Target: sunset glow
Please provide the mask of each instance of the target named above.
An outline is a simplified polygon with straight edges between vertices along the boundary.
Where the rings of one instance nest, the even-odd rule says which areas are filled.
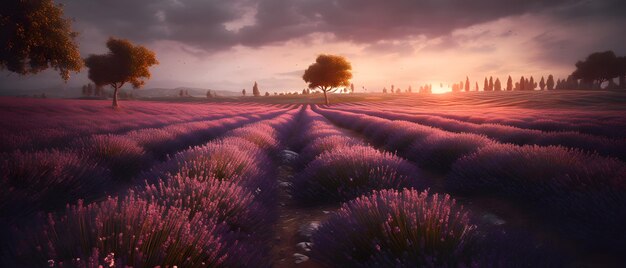
[[[0,267],[249,267],[270,268],[401,267],[626,267],[626,0],[68,0],[1,0],[0,11]]]
[[[263,90],[282,92],[300,90],[305,86],[301,76],[311,59],[322,53],[331,53],[346,56],[353,64],[355,88],[376,93],[391,85],[415,88],[432,81],[434,94],[448,91],[434,85],[457,83],[468,75],[472,83],[478,82],[481,88],[484,77],[533,76],[538,79],[548,75],[547,70],[557,78],[566,78],[576,60],[597,49],[612,50],[619,54],[626,54],[626,40],[619,25],[626,24],[626,17],[611,13],[623,7],[623,2],[614,0],[592,1],[575,1],[491,2],[469,7],[460,2],[437,5],[419,5],[419,1],[344,1],[334,6],[321,1],[293,1],[281,4],[275,1],[236,1],[218,2],[158,1],[154,2],[136,1],[130,4],[120,2],[64,1],[67,15],[77,20],[74,27],[80,33],[78,40],[82,56],[105,52],[104,43],[108,37],[118,35],[151,48],[159,55],[160,65],[154,68],[153,78],[146,84],[148,88],[195,87],[239,91],[257,81]],[[85,73],[76,74],[66,86],[54,80],[57,76],[52,70],[30,78],[2,76],[1,92],[8,95],[14,88],[39,89],[42,81],[52,81],[54,86],[76,87],[88,82]],[[428,17],[433,12],[456,19]],[[85,10],[99,10],[97,16]],[[124,25],[136,25],[137,29],[129,29]]]

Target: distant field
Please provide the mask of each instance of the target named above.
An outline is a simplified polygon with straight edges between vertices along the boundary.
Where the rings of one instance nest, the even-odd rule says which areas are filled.
[[[389,94],[375,93],[331,94],[330,103],[372,102],[392,102],[391,105],[406,106],[425,106],[432,108],[442,107],[444,109],[462,107],[485,107],[485,106],[530,108],[535,109],[570,108],[584,108],[606,110],[625,110],[626,92],[622,91],[599,91],[577,90],[561,90],[559,91],[541,91],[481,92],[465,92],[454,94],[450,93],[444,94],[419,94],[415,93]],[[312,94],[310,95],[294,95],[228,98],[229,101],[247,101],[269,103],[310,103],[323,104],[323,94]]]
[[[110,109],[110,101],[0,98],[0,244],[0,267],[120,266],[237,267],[433,267],[566,267],[579,266],[624,267],[626,258],[626,93],[613,91],[553,91],[549,92],[477,92],[435,95],[407,94],[332,94],[330,106],[323,106],[323,95],[296,95],[207,99],[201,98],[175,98],[152,101],[121,101],[121,110]]]

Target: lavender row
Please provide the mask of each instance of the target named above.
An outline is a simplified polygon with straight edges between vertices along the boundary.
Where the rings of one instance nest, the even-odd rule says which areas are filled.
[[[325,266],[334,267],[566,267],[567,261],[562,254],[544,245],[533,242],[526,233],[512,230],[501,230],[492,226],[482,226],[474,224],[475,215],[458,204],[449,195],[431,194],[427,191],[419,192],[412,189],[405,189],[401,191],[393,190],[376,191],[343,204],[313,235],[312,256]]]
[[[626,165],[621,161],[562,147],[519,146],[510,144],[499,144],[483,137],[472,134],[459,134],[447,132],[404,121],[393,121],[369,116],[337,111],[324,110],[322,113],[338,124],[359,131],[378,143],[397,149],[407,148],[401,152],[422,166],[446,171],[450,170],[446,179],[445,188],[458,194],[474,196],[493,195],[504,200],[508,200],[536,214],[540,214],[553,229],[589,248],[600,248],[614,251],[625,248],[623,243],[626,234],[621,227],[626,223],[626,199],[622,196],[626,188]],[[563,222],[564,217],[569,221]]]
[[[298,137],[294,142],[294,149],[300,151],[300,171],[294,179],[290,193],[302,205],[317,205],[329,202],[348,201],[312,234],[312,256],[320,263],[329,267],[386,267],[399,266],[406,267],[444,265],[455,266],[472,261],[468,256],[478,237],[475,226],[470,223],[468,215],[447,196],[441,198],[412,190],[395,191],[382,189],[399,189],[418,184],[408,180],[419,173],[415,167],[390,154],[379,152],[356,139],[348,137],[347,133],[334,126],[324,117],[308,109],[303,112],[300,122]],[[359,197],[373,190],[373,194]]]
[[[267,236],[271,219],[271,208],[264,191],[272,192],[271,188],[252,188],[258,185],[251,182],[262,176],[264,180],[271,181],[272,165],[268,161],[268,153],[275,150],[278,145],[275,128],[287,127],[294,113],[290,112],[274,119],[257,123],[230,131],[224,139],[211,142],[201,147],[194,147],[171,158],[168,165],[161,166],[161,178],[127,194],[125,198],[112,198],[85,206],[81,204],[68,207],[66,214],[50,215],[47,221],[31,239],[26,240],[15,254],[20,263],[41,266],[45,264],[52,266],[92,266],[103,265],[109,267],[133,266],[138,267],[171,266],[188,267],[265,267],[269,266],[261,238]],[[234,162],[234,157],[242,161]]]
[[[276,118],[259,122],[229,131],[219,140],[178,153],[162,164],[157,166],[149,173],[144,175],[148,180],[147,189],[143,195],[147,199],[163,204],[180,206],[191,211],[192,214],[200,213],[225,224],[239,242],[244,243],[257,259],[256,266],[267,266],[267,255],[272,223],[276,215],[274,211],[277,183],[272,157],[278,150],[280,145],[279,140],[280,133],[291,128],[296,110],[294,109]],[[157,183],[152,184],[149,179],[164,178],[166,179],[157,179]]]
[[[536,266],[556,265],[562,266],[561,260],[554,254],[526,237],[519,238],[515,236],[516,232],[493,230],[493,226],[484,226],[481,231],[470,220],[469,212],[458,205],[447,195],[431,195],[426,192],[419,193],[415,190],[389,190],[375,191],[382,189],[400,189],[400,185],[389,183],[398,178],[395,174],[406,172],[403,167],[379,163],[390,155],[378,152],[370,153],[375,150],[347,137],[346,133],[335,127],[325,118],[307,109],[302,119],[300,145],[295,148],[304,148],[300,157],[310,158],[306,152],[320,152],[296,177],[303,176],[318,160],[328,164],[323,169],[333,174],[321,181],[350,181],[343,187],[336,187],[330,183],[324,183],[325,189],[313,183],[304,187],[293,187],[292,194],[296,199],[310,188],[318,189],[311,195],[313,199],[348,201],[312,235],[312,257],[326,266],[365,267],[409,267],[434,266],[501,267],[523,262]],[[379,177],[367,176],[363,166],[376,166],[377,171],[386,170],[391,172]],[[306,200],[305,205],[320,204],[319,200]],[[424,187],[414,181],[406,187]],[[362,156],[376,155],[378,162]],[[308,181],[319,180],[312,176],[307,176]],[[414,170],[409,175],[414,176],[420,174]],[[528,257],[537,260],[530,264]],[[319,188],[330,190],[320,192]],[[335,140],[335,144],[328,146]],[[361,194],[365,195],[354,199]]]
[[[608,111],[596,112],[573,110],[564,110],[508,109],[504,110],[497,107],[483,108],[469,107],[462,109],[457,109],[450,111],[434,111],[431,109],[424,109],[414,106],[398,106],[398,102],[392,105],[388,104],[372,104],[356,106],[344,104],[339,107],[384,111],[392,113],[397,113],[421,116],[429,116],[480,124],[488,123],[504,125],[510,125],[515,127],[540,130],[545,131],[561,131],[565,130],[578,132],[601,136],[620,138],[626,134],[623,129],[626,125],[626,120],[623,119],[624,113],[620,111]]]
[[[626,126],[626,122],[621,121],[619,117],[625,114],[607,112],[603,113],[591,113],[592,117],[587,115],[590,113],[579,114],[581,112],[571,111],[561,111],[561,115],[552,116],[538,113],[530,114],[520,118],[510,118],[511,112],[503,115],[495,116],[463,115],[455,113],[440,113],[426,112],[422,115],[432,116],[478,124],[490,124],[507,125],[520,128],[538,130],[547,132],[558,131],[568,131],[584,133],[599,136],[603,136],[613,138],[621,138],[626,136],[624,129]],[[577,117],[578,114],[588,116],[584,118]],[[399,112],[398,109],[387,110],[393,112]]]
[[[160,156],[164,152],[174,152],[206,141],[224,133],[230,129],[265,118],[276,116],[283,111],[270,111],[254,119],[240,117],[223,119],[201,123],[197,122],[170,126],[164,129],[148,129],[130,133],[126,136],[98,135],[78,140],[66,150],[45,150],[33,152],[16,152],[1,154],[0,159],[0,184],[4,190],[0,204],[3,219],[15,218],[19,215],[26,215],[35,210],[57,207],[61,204],[81,198],[88,200],[118,188],[121,180],[128,180],[153,163],[155,156]]]
[[[128,122],[130,127],[137,127],[133,124],[149,124],[155,122],[169,122],[162,119],[170,119],[174,121],[183,121],[195,118],[201,118],[206,115],[222,113],[222,111],[229,111],[233,112],[245,110],[280,109],[277,105],[269,105],[226,103],[192,104],[148,102],[143,101],[131,102],[121,110],[112,110],[108,102],[104,101],[58,100],[19,99],[0,97],[0,110],[6,117],[0,124],[3,129],[11,128],[16,131],[61,127],[78,127],[85,130],[90,130],[86,127],[98,127],[98,123],[106,123],[115,122],[120,127],[124,127]],[[85,127],[74,126],[74,122],[86,123]],[[97,117],[90,116],[97,113]]]
[[[398,189],[416,186],[415,180],[399,186],[397,175],[408,171],[401,166],[385,164],[383,160],[373,160],[362,155],[386,158],[389,154],[363,152],[364,148],[374,151],[371,147],[359,145],[346,145],[342,138],[335,146],[329,147],[322,145],[319,149],[322,153],[297,175],[291,194],[298,200],[304,199],[304,205],[318,204],[336,200],[348,201],[312,235],[312,255],[317,261],[328,266],[357,267],[422,267],[462,266],[473,267],[501,267],[524,262],[532,266],[563,266],[560,257],[544,247],[538,245],[526,237],[516,237],[516,232],[492,230],[492,226],[484,226],[480,232],[470,220],[469,212],[456,204],[448,195],[430,195],[426,192],[419,193],[414,189],[401,191],[389,190],[375,191],[382,189]],[[326,119],[316,114],[308,119],[317,120],[305,125],[313,125],[310,131],[303,126],[304,133],[325,133],[315,140],[315,134],[306,136],[302,140],[313,140],[303,148],[315,147],[319,141],[346,135],[327,123]],[[329,170],[330,176],[322,177],[321,184],[319,179],[306,173],[318,160],[329,164],[322,169]],[[376,173],[387,169],[390,173],[377,177],[366,174],[364,166],[375,166]],[[308,180],[308,185],[298,187],[297,178]],[[337,187],[334,181],[344,182],[343,187]],[[367,194],[357,199],[350,200],[360,194]],[[413,170],[409,176],[420,174]],[[527,258],[533,259],[532,264]]]
[[[455,193],[471,196],[485,195],[492,196],[515,203],[537,214],[556,231],[587,249],[597,252],[607,252],[619,255],[626,253],[626,231],[623,227],[626,223],[626,167],[624,162],[585,153],[578,150],[560,147],[518,146],[507,144],[498,144],[485,147],[457,161],[446,179],[447,188]]]
[[[376,146],[380,146],[395,152],[416,163],[423,168],[445,173],[449,170],[452,164],[460,158],[488,145],[496,144],[496,142],[480,135],[465,133],[454,133],[406,121],[396,121],[363,114],[359,114],[343,111],[315,108],[322,114],[338,125],[352,130],[362,134]]]
[[[94,120],[93,116],[81,116],[80,118],[63,116],[41,118],[35,115],[13,117],[15,122],[7,122],[12,126],[5,129],[0,135],[2,141],[0,145],[0,151],[7,152],[18,149],[27,150],[37,150],[54,147],[62,147],[69,142],[81,136],[106,133],[113,134],[118,134],[142,128],[160,128],[170,125],[186,122],[213,120],[239,114],[241,110],[231,109],[221,109],[220,113],[212,112],[208,115],[202,109],[198,109],[197,113],[205,115],[188,116],[184,114],[178,115],[164,115],[157,118],[153,115],[147,116],[140,114],[132,114],[124,116],[98,118]],[[249,114],[268,110],[259,108],[248,110]],[[45,124],[49,127],[41,127]]]
[[[626,159],[626,140],[622,139],[611,139],[573,132],[545,132],[537,130],[523,129],[510,126],[491,124],[477,124],[464,122],[456,120],[425,116],[408,115],[404,114],[366,110],[359,110],[351,109],[350,112],[357,112],[392,120],[404,120],[429,126],[452,132],[463,133],[472,133],[482,135],[500,142],[520,145],[533,144],[545,146],[550,145],[557,145],[574,148],[578,148],[590,152],[597,152],[603,155],[617,157],[621,159]]]
[[[198,145],[223,134],[230,129],[236,128],[249,123],[274,117],[283,113],[285,110],[271,110],[265,112],[245,117],[241,116],[233,116],[216,120],[211,120],[176,124],[158,129],[151,128],[132,131],[123,135],[98,135],[78,140],[71,145],[72,150],[86,153],[90,158],[95,159],[110,169],[115,179],[129,179],[152,163],[153,159],[163,159],[167,154],[176,152],[192,146]]]
[[[387,189],[398,189],[422,186],[420,172],[415,166],[392,154],[379,151],[371,147],[364,145],[358,141],[347,137],[345,133],[339,130],[331,124],[322,116],[307,108],[302,117],[300,148],[302,148],[301,163],[306,166],[293,178],[290,193],[299,204],[307,206],[325,204],[336,204],[340,202],[347,201],[374,190]]]

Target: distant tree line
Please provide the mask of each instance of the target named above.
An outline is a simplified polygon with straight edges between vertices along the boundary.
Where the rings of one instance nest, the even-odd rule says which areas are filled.
[[[179,97],[192,97],[189,94],[188,90],[186,89],[180,89],[179,93]]]
[[[603,52],[597,52],[590,54],[584,61],[579,61],[575,64],[576,69],[566,81],[561,81],[561,85],[573,88],[599,88],[603,83],[608,82],[607,88],[612,89],[620,88],[622,89],[626,89],[626,56],[618,57],[616,55],[613,51],[605,51]],[[614,78],[618,78],[619,84],[615,84]]]
[[[113,93],[104,89],[104,87],[95,85],[91,83],[82,86],[81,89],[81,93],[83,97],[88,97],[88,98],[92,97],[101,98],[113,98]],[[132,92],[119,91],[119,98],[124,99],[134,99],[134,96]]]
[[[96,86],[92,83],[88,83],[88,84],[82,86],[81,91],[82,95],[85,97],[105,97],[107,96],[102,86]]]

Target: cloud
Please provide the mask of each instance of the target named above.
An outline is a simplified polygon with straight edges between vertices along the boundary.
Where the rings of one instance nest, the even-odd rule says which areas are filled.
[[[73,18],[80,23],[81,28],[86,29],[94,28],[105,35],[127,38],[137,42],[147,42],[168,40],[176,41],[208,51],[212,51],[229,48],[238,43],[235,30],[229,30],[229,24],[246,16],[248,11],[249,1],[244,0],[230,1],[208,0],[135,0],[131,1],[119,0],[97,1],[93,0],[77,1],[63,0],[59,2],[64,3],[66,15]]]
[[[340,1],[322,0],[225,0],[116,0],[100,1],[90,0],[78,1],[62,0],[66,7],[66,13],[87,27],[94,27],[104,34],[117,36],[143,42],[162,40],[176,41],[208,51],[224,50],[237,45],[257,47],[284,42],[318,33],[332,34],[337,41],[348,41],[356,43],[374,44],[373,50],[382,42],[422,36],[433,38],[446,35],[457,29],[491,21],[501,18],[565,6],[570,7],[579,2],[574,0],[514,0],[510,1],[488,0],[400,0],[390,1],[368,0],[344,0]],[[599,12],[612,6],[594,5]],[[562,12],[576,12],[575,7]],[[614,2],[618,0],[604,0]]]
[[[547,72],[562,76],[572,72],[574,62],[595,51],[613,50],[619,55],[626,55],[626,39],[622,25],[626,25],[626,0],[473,0],[227,0],[56,0],[65,4],[65,15],[74,19],[73,28],[80,32],[78,39],[82,55],[106,52],[105,41],[110,36],[125,38],[148,47],[156,52],[161,64],[152,69],[153,76],[146,87],[175,86],[185,85],[235,90],[250,86],[253,81],[263,81],[263,86],[272,89],[300,88],[303,83],[300,75],[319,53],[333,53],[348,57],[353,63],[356,84],[376,89],[390,83],[403,84],[454,81],[469,75],[471,79],[492,75],[501,77],[532,74],[537,77]],[[1,88],[24,88],[59,82],[58,73],[48,71],[36,76],[21,77],[0,72]],[[87,82],[86,71],[72,77],[69,84],[76,87]]]
[[[294,71],[293,71],[277,73],[278,76],[294,77],[301,78],[303,76],[304,72],[304,70],[296,70]]]

